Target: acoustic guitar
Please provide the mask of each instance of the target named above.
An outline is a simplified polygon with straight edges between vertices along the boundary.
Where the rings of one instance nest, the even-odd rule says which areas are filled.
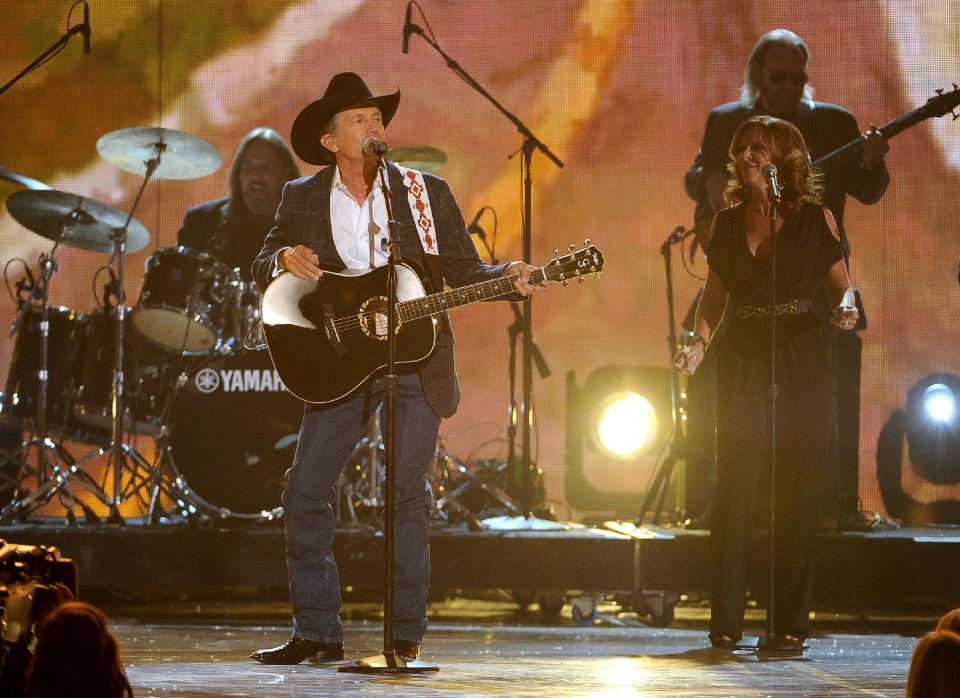
[[[261,299],[261,313],[266,341],[272,361],[286,388],[303,401],[316,404],[332,403],[353,393],[387,366],[387,266],[368,270],[325,271],[319,280],[304,280],[285,272],[270,283]],[[440,330],[438,314],[457,307],[513,294],[518,273],[431,294],[428,278],[413,262],[405,261],[397,266],[397,300],[396,358],[398,364],[406,365],[426,360],[435,349]],[[554,259],[531,273],[529,283],[536,284],[544,280],[567,282],[601,272],[604,262],[602,253],[593,245]]]

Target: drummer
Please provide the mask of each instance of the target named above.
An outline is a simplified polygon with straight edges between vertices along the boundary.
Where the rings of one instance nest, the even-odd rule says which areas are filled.
[[[239,268],[241,276],[246,282],[251,280],[251,265],[261,248],[266,235],[274,224],[274,215],[279,205],[283,186],[287,181],[301,177],[301,173],[292,150],[283,137],[270,128],[258,127],[244,137],[235,154],[229,173],[227,197],[205,202],[188,209],[178,236],[178,244],[212,253],[233,268]]]

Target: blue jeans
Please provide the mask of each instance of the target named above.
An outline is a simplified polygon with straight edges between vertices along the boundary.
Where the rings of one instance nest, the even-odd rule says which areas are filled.
[[[366,431],[368,420],[383,400],[382,386],[377,381],[369,390],[328,408],[305,410],[293,466],[287,472],[287,486],[283,494],[287,565],[295,635],[320,642],[342,642],[344,629],[339,615],[341,600],[339,577],[333,553],[335,484],[355,446]],[[394,638],[420,642],[427,626],[426,605],[430,573],[430,562],[428,541],[431,495],[424,476],[434,457],[440,421],[427,402],[416,373],[398,377],[396,432],[396,525]]]

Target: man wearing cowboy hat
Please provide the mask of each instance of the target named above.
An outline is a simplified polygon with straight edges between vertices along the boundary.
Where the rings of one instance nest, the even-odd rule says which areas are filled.
[[[319,279],[322,268],[366,269],[386,264],[387,215],[376,157],[364,153],[364,140],[372,136],[380,141],[399,104],[400,92],[375,97],[360,77],[350,72],[334,76],[322,97],[302,110],[292,126],[291,143],[299,158],[314,165],[331,165],[313,176],[286,183],[273,227],[253,265],[253,276],[263,289],[276,274],[285,271],[303,279]],[[293,636],[281,646],[252,653],[251,658],[266,664],[296,664],[308,658],[318,661],[335,661],[343,658],[343,628],[339,613],[341,598],[336,564],[331,551],[335,523],[332,503],[335,483],[382,397],[382,387],[375,382],[347,399],[328,405],[307,405],[294,462],[287,474],[287,487],[283,494],[287,562],[293,615]],[[449,322],[444,315],[436,351],[413,372],[399,375],[397,397],[395,650],[406,659],[417,659],[427,623],[426,604],[430,572],[428,540],[431,495],[424,476],[433,458],[441,419],[454,415],[460,398]],[[529,283],[530,266],[520,261],[495,266],[482,263],[466,230],[463,216],[445,180],[418,172],[410,180],[424,182],[432,220],[427,228],[414,220],[404,173],[392,163],[387,163],[387,184],[394,214],[399,224],[401,254],[428,270],[435,288],[462,286],[510,274],[520,274],[514,288],[522,296],[530,296],[537,287]]]

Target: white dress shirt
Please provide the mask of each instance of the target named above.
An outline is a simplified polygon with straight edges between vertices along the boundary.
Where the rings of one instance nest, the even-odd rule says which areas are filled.
[[[358,204],[341,180],[338,166],[332,184],[330,195],[330,218],[332,235],[337,251],[348,269],[367,269],[386,264],[388,260],[385,246],[388,235],[388,219],[379,173],[373,184],[371,192],[362,203]]]
[[[330,220],[333,239],[337,251],[348,269],[366,269],[387,264],[388,256],[385,246],[388,235],[388,220],[379,173],[373,184],[372,190],[362,204],[358,204],[341,180],[339,166],[335,171],[330,194]],[[273,259],[273,278],[282,273],[279,264],[280,256],[288,247],[283,247],[276,252]]]

